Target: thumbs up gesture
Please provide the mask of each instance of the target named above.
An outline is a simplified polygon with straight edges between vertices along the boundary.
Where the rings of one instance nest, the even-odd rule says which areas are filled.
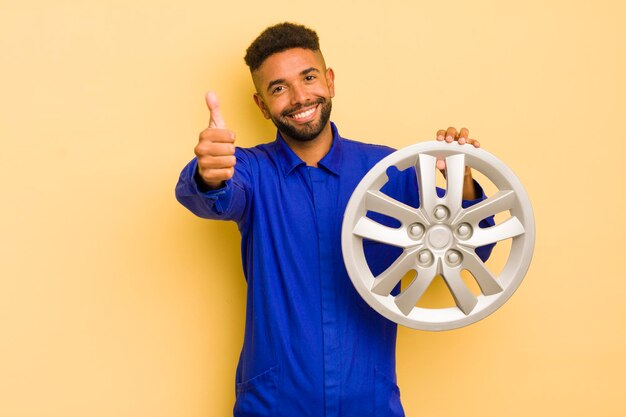
[[[216,189],[221,187],[225,181],[229,179],[233,176],[236,159],[234,155],[235,151],[235,133],[227,129],[221,114],[219,102],[217,96],[212,92],[208,92],[205,97],[210,116],[209,126],[199,134],[199,141],[194,150],[197,157],[198,168],[198,172],[203,181],[209,189]]]

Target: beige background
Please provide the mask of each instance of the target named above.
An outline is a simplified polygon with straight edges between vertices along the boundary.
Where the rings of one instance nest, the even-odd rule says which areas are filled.
[[[251,100],[252,86],[242,58],[248,44],[265,26],[288,19],[311,25],[319,32],[327,62],[335,69],[337,94],[333,117],[344,136],[399,147],[432,138],[437,127],[463,126],[517,173],[532,198],[537,222],[537,245],[530,272],[514,297],[494,315],[465,329],[440,333],[400,330],[398,379],[408,416],[626,416],[623,378],[626,373],[625,179],[626,11],[623,1],[385,1],[371,7],[360,1],[275,2],[145,1],[0,1],[0,257],[0,417],[192,417],[229,415],[234,398],[234,373],[243,333],[245,284],[241,273],[236,226],[196,219],[174,200],[173,189],[180,169],[191,157],[197,134],[209,122],[203,99],[204,90],[214,88],[222,100],[224,117],[244,147],[274,138],[274,126],[264,121]]]

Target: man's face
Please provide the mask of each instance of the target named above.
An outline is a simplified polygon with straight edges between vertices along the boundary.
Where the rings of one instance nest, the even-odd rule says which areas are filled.
[[[267,119],[271,119],[281,133],[289,138],[299,141],[309,141],[315,139],[329,122],[334,94],[334,74],[332,69],[326,69],[321,52],[299,48],[295,48],[270,55],[252,75],[257,91],[254,96],[255,101]]]

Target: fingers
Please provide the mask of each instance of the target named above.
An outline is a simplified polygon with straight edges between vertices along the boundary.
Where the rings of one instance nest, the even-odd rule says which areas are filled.
[[[218,184],[231,178],[234,173],[234,166],[236,165],[235,150],[235,137],[234,133],[225,129],[214,129],[208,128],[200,133],[199,142],[194,149],[197,158],[199,171],[202,178],[211,186],[217,186],[212,182],[219,181]]]
[[[232,143],[215,142],[205,141],[200,141],[193,151],[199,158],[206,156],[213,157],[230,156],[234,155],[235,151],[235,145]]]
[[[478,148],[480,147],[480,143],[479,141],[474,139],[468,138],[467,141],[467,143],[472,145],[476,148]]]
[[[465,144],[467,141],[469,137],[469,132],[467,128],[461,128],[460,132],[459,133],[458,140],[459,144]]]
[[[453,142],[456,138],[457,140],[457,133],[456,128],[452,127],[449,127],[446,132],[445,141],[449,143]]]
[[[203,180],[209,187],[214,189],[220,187],[224,181],[229,180],[234,174],[234,168],[236,164],[235,149],[234,143],[226,142],[219,142],[201,141],[194,150],[196,154],[197,158],[198,171]]]
[[[447,143],[451,143],[455,141],[462,145],[467,143],[473,145],[474,147],[479,148],[481,144],[477,140],[469,138],[469,130],[466,128],[461,128],[461,130],[457,132],[456,128],[450,127],[445,130],[441,129],[437,131],[436,138],[439,141],[446,141]]]
[[[199,143],[206,142],[229,143],[235,143],[235,133],[229,130],[225,129],[207,128],[200,133],[199,138]]]
[[[205,155],[198,158],[198,164],[200,168],[203,173],[208,173],[208,171],[234,168],[236,163],[236,159],[234,155],[224,156],[215,156]]]
[[[457,141],[460,145],[469,144],[473,145],[474,147],[479,148],[480,144],[477,140],[469,138],[469,129],[462,127],[458,133],[455,127],[450,127],[445,130],[441,129],[437,131],[436,136],[437,141],[444,141],[450,143]],[[440,170],[445,176],[445,171],[446,165],[445,160],[439,158],[436,162],[436,168]],[[467,166],[466,169],[470,169]]]
[[[212,189],[216,189],[222,187],[223,183],[233,177],[234,173],[234,167],[229,167],[231,168],[227,168],[204,170],[200,170],[201,176],[204,182]]]
[[[221,113],[219,101],[216,94],[210,91],[205,94],[205,99],[210,115],[209,128],[225,129],[226,125]]]

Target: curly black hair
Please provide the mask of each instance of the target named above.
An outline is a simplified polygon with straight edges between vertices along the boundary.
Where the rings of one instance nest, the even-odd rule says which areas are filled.
[[[292,48],[302,48],[316,51],[320,51],[318,34],[311,29],[298,24],[283,22],[267,28],[257,37],[247,49],[244,59],[251,71],[257,70],[270,55]]]

